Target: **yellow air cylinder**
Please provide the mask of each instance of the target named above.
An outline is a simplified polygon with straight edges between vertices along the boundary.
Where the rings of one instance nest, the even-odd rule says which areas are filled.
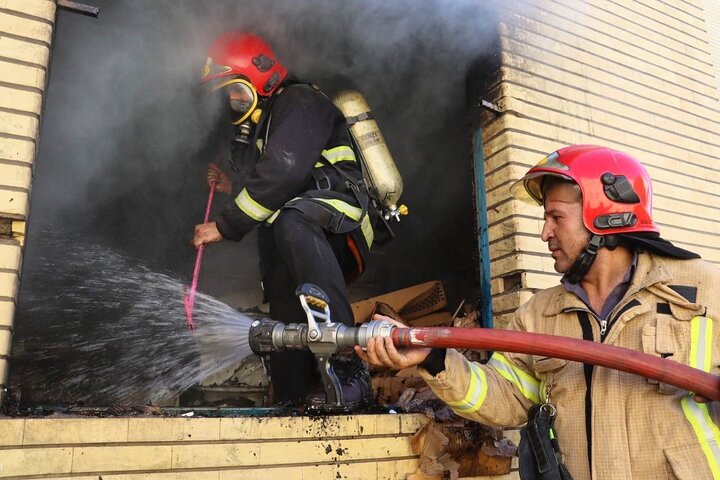
[[[399,219],[399,215],[407,213],[404,206],[398,207],[398,202],[403,190],[403,181],[376,121],[372,116],[370,107],[361,93],[353,90],[340,91],[332,100],[347,119],[351,134],[363,157],[365,165],[364,171],[365,179],[371,189],[375,189],[377,198],[382,204],[386,219],[394,218]]]

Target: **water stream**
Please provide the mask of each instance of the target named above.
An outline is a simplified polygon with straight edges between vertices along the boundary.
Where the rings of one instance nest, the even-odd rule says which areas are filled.
[[[186,283],[166,273],[159,273],[118,252],[59,231],[36,232],[41,242],[25,260],[16,315],[10,369],[10,387],[21,391],[22,400],[47,405],[53,403],[89,405],[140,405],[165,401],[202,380],[237,363],[251,353],[246,339],[252,318],[209,296],[198,292],[194,310],[195,331],[188,331],[182,297]]]

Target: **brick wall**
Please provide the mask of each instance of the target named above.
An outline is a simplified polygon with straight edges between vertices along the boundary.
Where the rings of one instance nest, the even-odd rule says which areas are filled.
[[[715,73],[716,85],[720,89],[720,2],[713,0],[704,0],[704,6],[706,25]]]
[[[2,401],[7,377],[13,320],[21,268],[25,225],[29,212],[29,204],[43,99],[46,86],[56,8],[55,2],[46,0],[0,0],[0,401]]]
[[[654,182],[654,215],[664,237],[698,253],[711,262],[720,263],[720,194],[715,186],[720,182],[718,89],[702,0],[663,3],[650,0],[532,0],[512,2],[501,32],[502,54],[501,80],[491,93],[506,113],[484,126],[484,148],[489,220],[493,298],[496,326],[506,325],[515,308],[536,291],[559,282],[546,246],[540,239],[542,210],[510,199],[509,185],[540,159],[557,148],[576,143],[590,143],[610,146],[634,154],[645,164]]]
[[[29,478],[130,480],[211,479],[221,480],[282,478],[286,480],[315,479],[402,479],[417,469],[417,457],[412,453],[409,439],[427,419],[424,415],[362,415],[333,417],[209,418],[90,418],[0,419],[0,478],[24,479]]]

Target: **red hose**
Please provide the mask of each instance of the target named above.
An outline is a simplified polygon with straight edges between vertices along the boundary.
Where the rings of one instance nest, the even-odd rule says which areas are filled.
[[[720,377],[702,371],[674,361],[665,359],[629,349],[588,341],[552,335],[494,329],[468,328],[426,327],[428,328],[394,328],[390,336],[397,347],[422,347],[475,349],[528,354],[570,360],[609,368],[634,374],[676,386],[710,399],[720,401]]]

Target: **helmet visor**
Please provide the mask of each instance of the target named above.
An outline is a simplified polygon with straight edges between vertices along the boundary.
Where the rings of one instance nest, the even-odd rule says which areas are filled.
[[[244,82],[237,82],[227,85],[224,89],[225,93],[227,96],[231,107],[233,111],[239,114],[246,114],[257,104],[257,97],[253,88]]]
[[[233,124],[238,125],[248,118],[256,108],[258,103],[258,97],[257,92],[254,87],[248,80],[239,77],[235,77],[230,79],[226,79],[212,86],[210,91],[220,91],[226,99],[234,113]]]

